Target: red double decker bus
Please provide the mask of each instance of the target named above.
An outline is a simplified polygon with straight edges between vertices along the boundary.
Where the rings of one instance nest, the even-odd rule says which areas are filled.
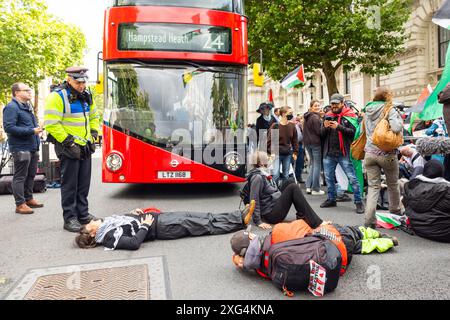
[[[247,72],[248,58],[247,35],[247,20],[243,13],[243,0],[115,0],[105,13],[104,44],[103,52],[105,106],[103,132],[103,181],[115,183],[232,183],[245,181],[246,169],[246,144],[245,125],[247,121]]]

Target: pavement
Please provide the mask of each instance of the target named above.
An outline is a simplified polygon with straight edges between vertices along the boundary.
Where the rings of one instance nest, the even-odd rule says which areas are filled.
[[[46,193],[34,195],[37,200],[45,203],[45,208],[36,209],[35,215],[23,216],[14,213],[15,206],[12,195],[0,195],[0,224],[2,228],[0,235],[0,297],[4,297],[29,269],[53,267],[158,256],[165,256],[172,298],[179,300],[248,300],[318,299],[307,293],[297,292],[293,298],[287,298],[272,284],[253,273],[246,273],[236,269],[231,263],[230,234],[144,243],[138,251],[104,251],[102,247],[84,250],[73,246],[74,234],[63,230],[63,224],[59,189],[48,189]],[[385,254],[355,255],[346,274],[342,277],[336,290],[321,299],[366,299],[371,300],[422,299],[450,299],[450,253],[448,244],[437,243],[398,231],[389,231],[385,233],[397,236],[401,244]],[[93,161],[93,171],[89,203],[91,213],[99,217],[129,212],[133,208],[154,206],[166,211],[227,212],[239,208],[239,185],[144,185],[102,184],[101,179],[101,160],[98,152]],[[337,208],[324,209],[318,207],[327,196],[307,196],[308,201],[323,219],[346,225],[361,225],[364,221],[363,215],[357,215],[351,202],[339,203]],[[295,216],[292,208],[287,220],[294,220]],[[255,227],[256,234],[266,233]]]

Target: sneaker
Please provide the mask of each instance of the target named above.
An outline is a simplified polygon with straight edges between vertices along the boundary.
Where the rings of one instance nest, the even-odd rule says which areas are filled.
[[[307,194],[311,194],[311,188],[306,188],[306,192]]]
[[[311,195],[316,196],[325,195],[325,192],[322,190],[318,190],[320,191],[313,191],[312,190]]]
[[[352,201],[351,197],[350,197],[346,194],[345,193],[340,196],[337,196],[336,201],[337,202],[350,202]]]
[[[364,214],[365,212],[365,208],[363,203],[361,201],[360,203],[356,203],[356,213],[359,214]]]
[[[256,205],[256,201],[255,200],[251,200],[250,204],[247,204],[245,208],[242,211],[243,222],[246,227],[250,222],[252,218],[253,213]]]
[[[319,206],[322,208],[336,207],[337,205],[336,201],[334,200],[332,200],[328,199]]]

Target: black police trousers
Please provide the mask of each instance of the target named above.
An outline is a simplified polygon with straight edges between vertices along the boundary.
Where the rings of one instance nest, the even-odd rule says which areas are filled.
[[[77,219],[81,224],[85,224],[89,223],[88,216],[88,196],[90,187],[91,175],[91,156],[88,152],[82,160],[77,160],[71,159],[63,155],[60,156],[61,164],[61,203],[63,211],[63,218],[66,223],[73,219]]]

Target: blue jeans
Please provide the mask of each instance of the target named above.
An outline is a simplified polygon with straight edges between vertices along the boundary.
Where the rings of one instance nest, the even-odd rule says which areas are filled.
[[[302,178],[302,173],[304,165],[304,151],[303,146],[300,142],[299,147],[298,156],[295,165],[295,175],[298,181],[300,181]]]
[[[309,174],[306,183],[306,188],[310,188],[314,191],[320,191],[320,178],[322,162],[321,146],[310,145],[306,145],[305,147],[308,153],[310,162],[309,167]]]
[[[336,157],[332,156],[328,156],[323,160],[324,164],[324,169],[326,181],[328,189],[328,199],[334,201],[335,201],[337,196],[336,183],[336,170],[337,164],[340,164],[346,175],[354,191],[354,203],[360,203],[362,202],[359,183],[354,170],[351,160],[347,157],[342,156]]]
[[[292,159],[292,155],[280,155],[275,158],[273,165],[273,176],[274,182],[278,185],[281,174],[281,166],[282,168],[282,179],[288,179],[289,175],[290,167]]]

